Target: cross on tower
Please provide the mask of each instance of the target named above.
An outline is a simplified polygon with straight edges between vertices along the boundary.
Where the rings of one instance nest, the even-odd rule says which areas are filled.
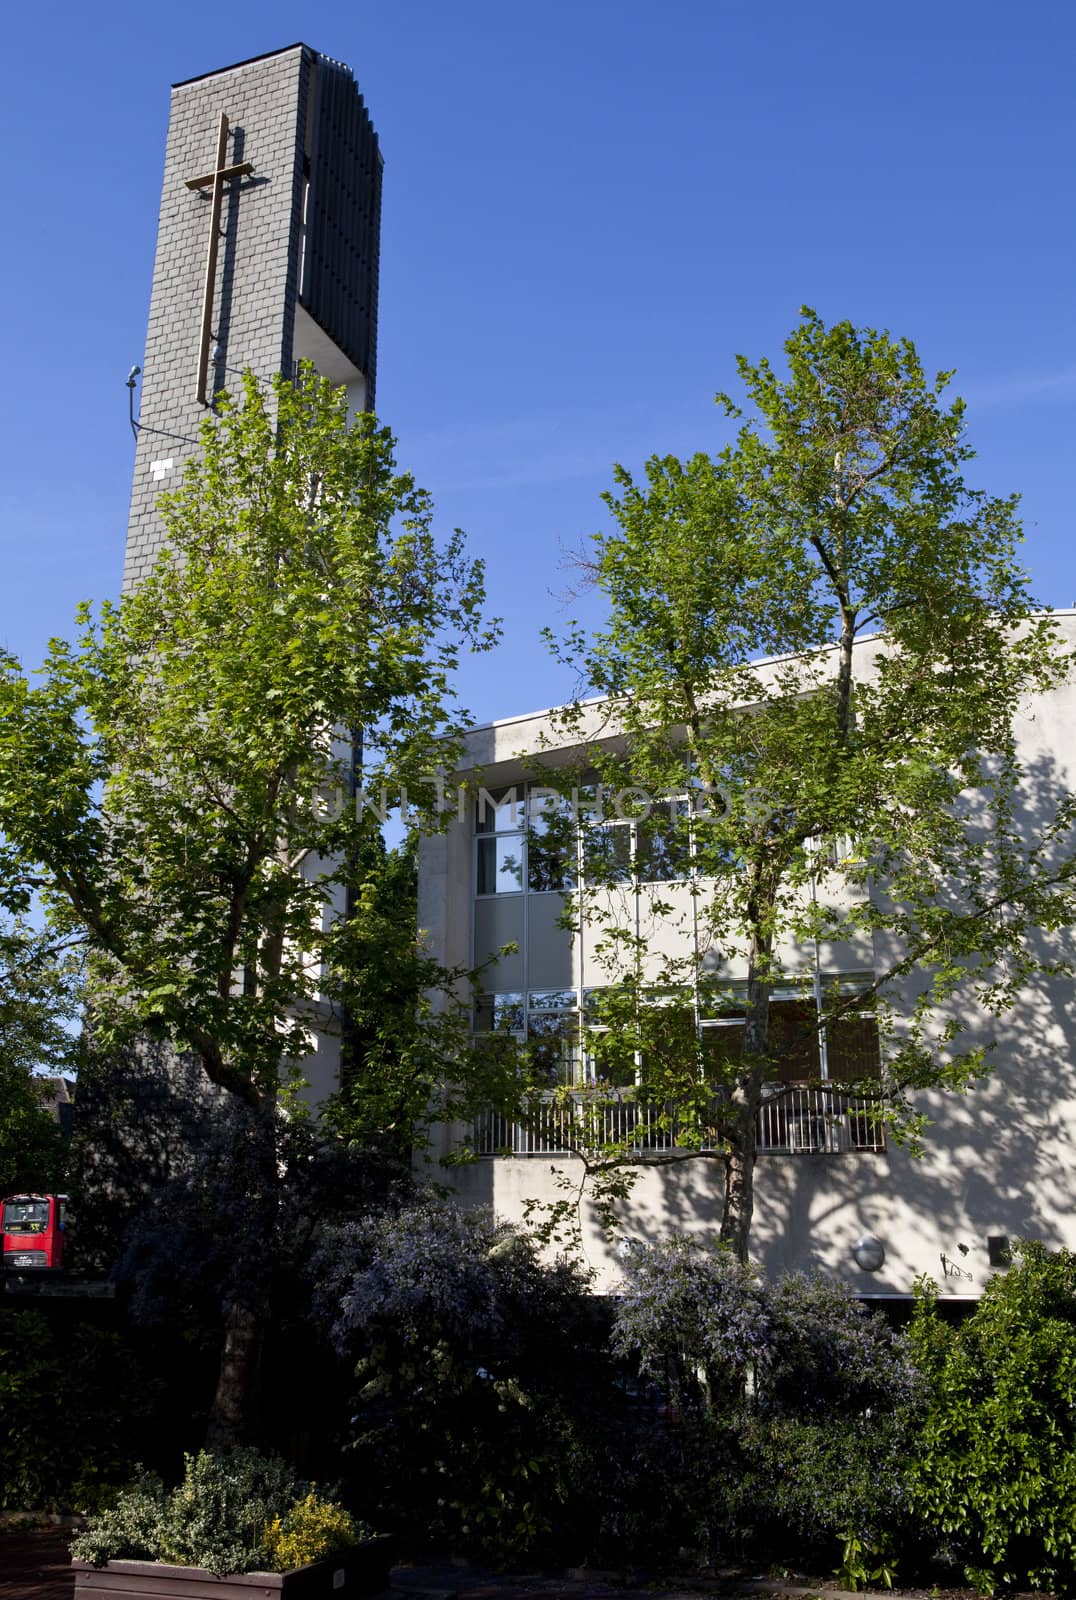
[[[251,174],[254,169],[250,161],[225,166],[230,126],[226,114],[220,113],[216,160],[213,170],[208,174],[186,180],[187,187],[193,190],[209,189],[211,193],[210,230],[206,261],[196,397],[199,404],[208,405],[208,372],[214,301],[218,245],[221,231],[220,224],[224,184],[230,180]]]

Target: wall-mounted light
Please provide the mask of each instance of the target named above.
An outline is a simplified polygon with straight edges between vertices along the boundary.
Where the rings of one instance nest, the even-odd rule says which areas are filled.
[[[866,1234],[859,1238],[852,1247],[851,1253],[856,1265],[862,1270],[868,1272],[876,1272],[883,1266],[886,1256],[884,1244],[876,1235]]]

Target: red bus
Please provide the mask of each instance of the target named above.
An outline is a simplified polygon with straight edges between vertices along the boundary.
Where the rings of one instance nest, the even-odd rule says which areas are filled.
[[[0,1204],[0,1231],[2,1235],[2,1261],[5,1269],[30,1270],[60,1268],[63,1264],[66,1215],[68,1200],[66,1195],[28,1194],[8,1196]]]

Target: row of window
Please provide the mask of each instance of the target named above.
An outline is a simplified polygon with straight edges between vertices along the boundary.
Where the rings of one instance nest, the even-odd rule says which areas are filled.
[[[624,1087],[638,1082],[645,1069],[645,1050],[621,1050],[616,1030],[608,1026],[603,998],[608,991],[571,989],[487,994],[477,998],[474,1016],[475,1034],[510,1036],[527,1044],[536,1074],[552,1086],[578,1084],[601,1079]],[[770,1050],[776,1061],[773,1077],[784,1084],[820,1078],[848,1082],[877,1076],[881,1070],[877,1021],[863,1009],[855,1009],[821,1027],[817,997],[798,986],[774,990],[770,1005]],[[694,1013],[688,1006],[655,1003],[646,1012],[641,1033],[665,1054],[676,1049],[679,1035],[684,1049],[700,1046],[705,1070],[719,1074],[722,1063],[738,1061],[743,1046],[746,986],[732,985],[705,1000],[696,1036]],[[867,991],[870,977],[831,976],[824,981],[830,1005],[834,996],[853,1000]]]
[[[475,885],[478,896],[550,891],[569,892],[584,884],[592,887],[683,881],[700,876],[713,876],[731,865],[727,851],[705,835],[705,820],[690,818],[687,801],[677,801],[643,819],[593,822],[578,827],[563,817],[537,820],[527,831],[480,833],[475,842]]]
[[[572,892],[580,887],[627,886],[717,877],[735,868],[736,861],[722,837],[717,818],[699,812],[686,795],[650,802],[640,792],[626,791],[601,801],[585,794],[574,802],[532,785],[521,796],[515,788],[483,794],[475,809],[475,891],[478,896],[549,892]],[[839,840],[825,852],[830,865],[849,855],[851,847]],[[634,806],[641,812],[637,817],[620,813]]]

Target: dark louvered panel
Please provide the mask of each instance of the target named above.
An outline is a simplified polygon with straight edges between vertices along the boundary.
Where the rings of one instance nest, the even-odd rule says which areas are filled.
[[[322,56],[318,60],[301,302],[327,335],[368,378],[370,406],[375,376],[382,163],[376,133],[350,70]]]

